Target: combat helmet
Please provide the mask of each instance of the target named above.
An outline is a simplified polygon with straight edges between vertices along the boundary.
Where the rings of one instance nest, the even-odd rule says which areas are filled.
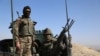
[[[51,34],[52,36],[52,33],[50,29],[49,28],[45,28],[47,29],[44,29],[43,34]]]

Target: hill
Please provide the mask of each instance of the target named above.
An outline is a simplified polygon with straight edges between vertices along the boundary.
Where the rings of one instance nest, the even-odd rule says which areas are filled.
[[[97,51],[91,48],[89,48],[85,46],[77,44],[73,44],[72,51],[72,55],[75,56],[100,56],[100,52]]]

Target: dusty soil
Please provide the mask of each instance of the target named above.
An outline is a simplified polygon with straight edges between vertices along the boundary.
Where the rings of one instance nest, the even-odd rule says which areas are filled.
[[[73,44],[72,51],[72,55],[75,56],[100,56],[100,52],[97,51],[91,48],[89,48],[85,46],[77,44]]]

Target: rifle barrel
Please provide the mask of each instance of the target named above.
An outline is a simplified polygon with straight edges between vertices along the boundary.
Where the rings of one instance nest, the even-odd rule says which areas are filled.
[[[71,28],[75,21],[72,19],[70,23],[69,28]]]
[[[74,22],[73,18],[70,23],[65,27],[66,31],[70,31],[69,30],[73,24]]]

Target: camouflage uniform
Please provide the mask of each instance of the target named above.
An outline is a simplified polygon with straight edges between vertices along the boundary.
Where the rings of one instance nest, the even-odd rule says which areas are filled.
[[[52,34],[50,30],[51,29],[46,28],[44,31],[44,34],[43,32],[45,40],[44,41],[42,44],[42,46],[40,50],[40,56],[53,56],[54,54],[54,50],[53,52],[54,48],[53,50],[54,46],[54,45],[57,40],[58,39],[53,38]]]
[[[61,33],[58,37],[57,39],[52,37],[52,34],[50,29],[46,28],[44,31],[44,34],[43,32],[45,40],[42,44],[42,46],[40,50],[41,52],[40,51],[40,56],[68,56],[67,50],[68,51],[67,47],[68,45],[68,41],[67,37],[65,33],[63,33],[63,30]],[[64,31],[65,31],[65,30],[64,29]]]
[[[34,25],[33,21],[31,21],[30,17],[25,17],[25,15],[23,15],[23,16],[19,18],[14,22],[13,29],[14,30],[13,33],[14,31],[13,35],[14,33],[16,43],[19,42],[20,46],[19,51],[18,49],[19,56],[31,56],[31,52],[32,54],[31,49],[32,41],[36,40],[35,39],[35,34]],[[29,7],[27,8],[26,9],[31,9]],[[25,10],[25,7],[24,8],[23,10]],[[26,7],[27,7],[27,6],[26,5]],[[23,12],[24,14],[24,11]]]

